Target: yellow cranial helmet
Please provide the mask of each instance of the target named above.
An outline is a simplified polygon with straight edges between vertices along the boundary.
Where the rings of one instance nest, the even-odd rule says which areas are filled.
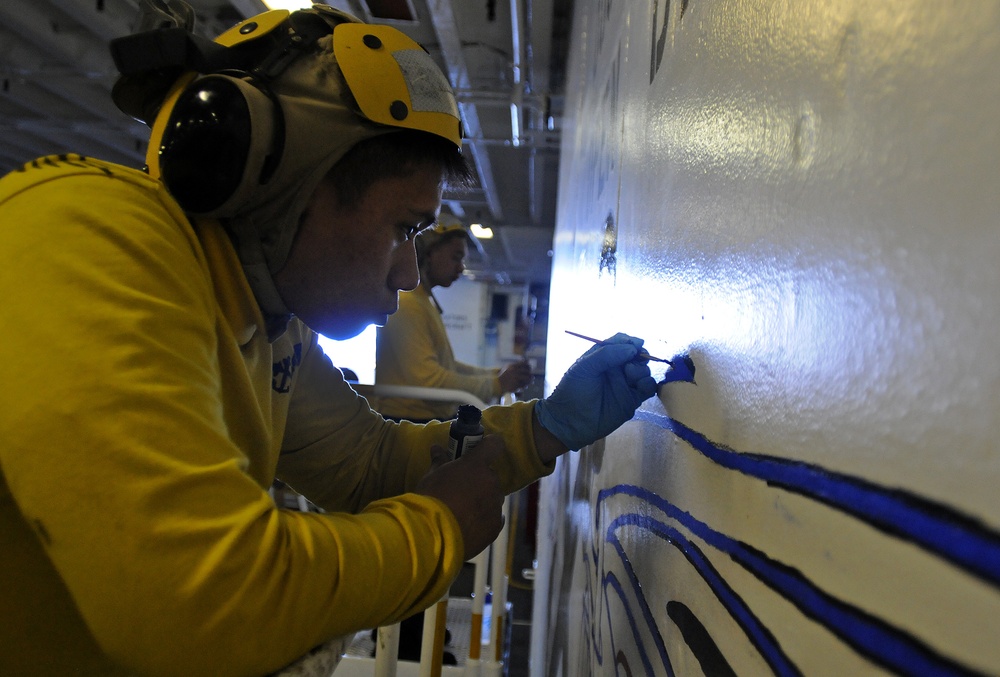
[[[441,212],[438,217],[435,225],[422,233],[422,236],[439,236],[453,232],[457,232],[468,233],[467,229],[458,217],[446,212]]]
[[[464,238],[468,241],[472,241],[468,230],[457,217],[447,213],[441,213],[435,226],[424,231],[416,238],[416,246],[419,263],[423,263],[431,251],[437,246],[454,238]]]
[[[195,216],[223,218],[235,236],[243,264],[274,273],[284,265],[306,203],[324,176],[358,142],[398,130],[418,130],[445,139],[461,151],[462,131],[457,102],[445,76],[422,47],[394,27],[366,24],[344,12],[322,5],[298,11],[273,10],[243,21],[212,41],[201,39],[184,28],[161,28],[112,41],[112,54],[122,74],[112,96],[121,109],[153,127],[146,161],[151,175],[161,179],[186,212]]]

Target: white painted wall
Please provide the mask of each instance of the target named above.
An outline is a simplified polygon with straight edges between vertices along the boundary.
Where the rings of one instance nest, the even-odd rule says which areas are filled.
[[[651,354],[692,356],[696,383],[668,382],[634,419],[604,442],[564,459],[543,486],[535,614],[532,668],[534,675],[802,674],[811,675],[1000,673],[1000,444],[997,433],[1000,387],[1000,7],[994,0],[841,0],[596,0],[576,4],[549,326],[547,386],[588,346],[562,330],[604,337],[619,329],[645,338]]]
[[[444,311],[442,318],[456,359],[467,364],[485,367],[499,367],[521,358],[514,351],[515,314],[526,295],[526,289],[507,285],[496,285],[461,277],[449,287],[436,287],[432,292]],[[507,312],[504,318],[491,323],[491,307],[493,296],[507,296]]]
[[[467,364],[483,366],[484,350],[484,325],[489,313],[488,285],[461,277],[449,287],[437,287],[432,291],[444,311],[442,318],[456,359]]]

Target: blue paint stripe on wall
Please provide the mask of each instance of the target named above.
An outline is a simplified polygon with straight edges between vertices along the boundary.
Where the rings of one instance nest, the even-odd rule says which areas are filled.
[[[829,505],[852,515],[885,532],[904,538],[966,570],[996,587],[1000,587],[1000,535],[977,520],[952,508],[905,491],[880,486],[863,479],[829,471],[811,464],[753,453],[739,453],[710,441],[703,435],[666,416],[639,410],[634,419],[648,422],[668,430],[718,464]]]
[[[612,572],[604,576],[604,591],[606,597],[608,587],[613,588],[626,608],[626,613],[630,626],[632,637],[639,637],[639,631],[635,616],[630,609],[622,584]],[[636,647],[638,651],[644,668],[644,674],[654,675],[652,665],[642,644],[637,642]],[[661,658],[669,676],[674,677],[674,672],[664,648],[661,653]],[[656,631],[655,624],[650,623],[651,619],[646,619],[657,641],[662,648],[662,639]],[[616,655],[614,637],[612,632],[611,639],[612,653]],[[609,627],[613,629],[614,625],[609,618]],[[610,615],[610,606],[606,603],[608,610]]]
[[[716,596],[774,672],[781,677],[795,677],[802,674],[783,651],[771,632],[753,613],[738,594],[731,588],[700,549],[678,530],[648,516],[630,512],[613,520],[606,531],[606,539],[615,549],[625,568],[644,617],[652,632],[662,661],[670,672],[670,667],[666,649],[662,639],[655,627],[655,621],[642,592],[642,586],[617,535],[617,530],[624,526],[636,526],[643,528],[677,548],[692,565]],[[609,497],[624,492],[635,497],[635,493],[627,492],[620,486],[599,493],[598,505]],[[634,624],[629,610],[630,623]]]
[[[757,549],[716,531],[649,490],[633,485],[619,485],[601,492],[597,504],[616,494],[631,496],[657,508],[712,546],[727,555],[793,604],[805,614],[823,625],[857,651],[879,664],[904,675],[940,675],[969,677],[978,673],[938,653],[910,634],[823,591],[795,569],[771,559]],[[636,514],[636,524],[643,523],[644,515]]]

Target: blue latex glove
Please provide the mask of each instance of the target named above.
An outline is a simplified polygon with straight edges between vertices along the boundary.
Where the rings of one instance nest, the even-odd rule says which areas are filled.
[[[637,407],[656,392],[657,386],[646,361],[637,358],[644,340],[620,333],[600,345],[596,345],[583,354],[567,371],[551,395],[535,404],[535,411],[542,426],[554,435],[571,450],[577,450],[607,435],[632,418]]]

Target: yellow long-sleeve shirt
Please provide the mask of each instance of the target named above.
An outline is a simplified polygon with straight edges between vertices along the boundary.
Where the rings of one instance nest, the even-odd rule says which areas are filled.
[[[399,293],[399,308],[377,332],[377,346],[375,379],[377,384],[404,385],[462,390],[473,394],[487,403],[502,394],[497,369],[482,368],[460,362],[456,360],[440,313],[427,289],[420,285],[413,291]],[[378,409],[383,415],[412,420],[447,419],[455,416],[458,403],[429,401],[400,398],[379,398]]]
[[[213,221],[192,225],[159,183],[140,172],[75,156],[39,160],[0,180],[0,349],[10,377],[0,400],[0,674],[260,675],[277,669],[329,638],[402,617],[433,602],[445,591],[461,565],[461,537],[452,513],[435,499],[405,493],[426,471],[431,443],[445,443],[447,427],[388,424],[348,387],[318,347],[313,333],[294,318],[283,336],[269,344],[263,320],[226,233]],[[486,427],[504,435],[509,454],[499,471],[508,492],[552,470],[538,461],[530,433],[531,404],[485,411]],[[266,491],[276,475],[331,512],[320,514],[278,510]]]

